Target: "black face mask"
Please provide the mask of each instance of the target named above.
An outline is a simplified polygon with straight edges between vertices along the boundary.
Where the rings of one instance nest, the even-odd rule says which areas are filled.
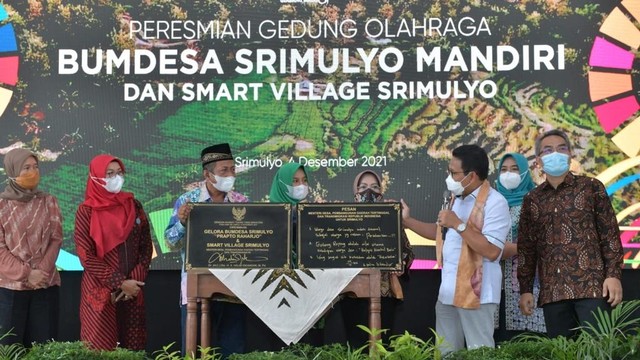
[[[383,195],[374,191],[371,189],[367,189],[365,190],[360,192],[355,195],[355,201],[361,203],[372,203],[381,202],[383,198]]]

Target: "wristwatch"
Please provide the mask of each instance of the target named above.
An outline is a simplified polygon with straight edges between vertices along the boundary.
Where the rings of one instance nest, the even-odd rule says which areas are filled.
[[[466,223],[461,223],[456,227],[456,231],[459,233],[461,233],[465,231],[467,227]]]

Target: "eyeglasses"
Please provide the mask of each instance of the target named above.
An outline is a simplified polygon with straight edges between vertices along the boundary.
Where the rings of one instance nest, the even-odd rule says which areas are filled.
[[[360,192],[370,189],[376,192],[380,192],[381,187],[380,186],[376,184],[368,185],[363,184],[359,186],[358,185],[357,190]]]
[[[539,156],[548,155],[554,152],[557,152],[567,154],[569,153],[569,146],[566,144],[561,144],[555,147],[551,146],[546,146],[540,151]]]
[[[447,172],[449,175],[464,174],[467,172],[463,171],[455,171],[447,170]]]

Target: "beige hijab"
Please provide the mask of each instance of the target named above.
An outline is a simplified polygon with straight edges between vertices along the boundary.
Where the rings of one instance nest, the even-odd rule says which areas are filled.
[[[0,193],[0,198],[11,200],[15,200],[23,202],[28,202],[35,197],[44,196],[45,193],[36,188],[32,190],[23,189],[16,184],[15,180],[10,180],[19,176],[23,165],[29,157],[34,157],[38,161],[37,156],[29,150],[20,148],[16,148],[9,151],[4,158],[4,166],[6,174],[8,178],[8,184],[5,189],[4,192]]]
[[[382,181],[379,175],[375,172],[371,170],[365,170],[356,175],[353,185],[353,192],[354,194],[358,194],[358,187],[360,183],[361,178],[366,174],[370,174],[374,176],[375,177],[377,181],[379,186],[382,187]]]

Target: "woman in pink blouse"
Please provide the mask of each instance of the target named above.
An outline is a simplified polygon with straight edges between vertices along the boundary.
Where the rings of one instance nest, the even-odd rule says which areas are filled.
[[[28,347],[34,342],[44,342],[57,336],[58,323],[60,278],[55,264],[62,242],[62,219],[56,198],[38,189],[40,175],[36,155],[25,149],[13,149],[7,153],[4,159],[4,167],[9,183],[0,195],[0,336],[11,333],[0,340],[0,344],[20,343]]]

